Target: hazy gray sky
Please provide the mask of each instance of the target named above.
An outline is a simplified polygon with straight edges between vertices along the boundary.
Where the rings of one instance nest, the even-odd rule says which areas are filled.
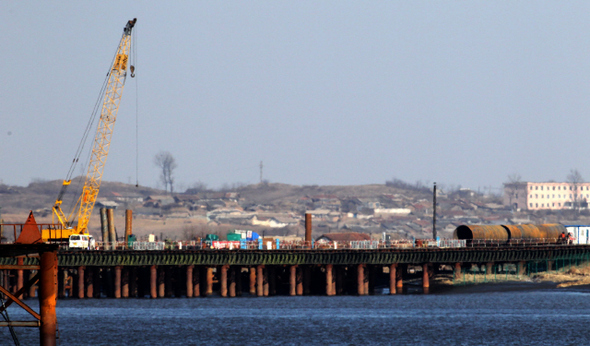
[[[330,185],[380,183],[395,177],[412,182],[419,180],[473,187],[498,186],[514,171],[529,181],[564,180],[570,169],[577,167],[585,178],[590,180],[590,163],[588,156],[590,73],[590,2],[500,1],[291,1],[185,1],[18,2],[0,2],[0,157],[0,179],[6,184],[25,185],[34,179],[64,179],[78,145],[127,20],[137,17],[135,36],[137,47],[137,78],[127,80],[103,180],[135,182],[136,103],[139,115],[139,183],[155,187],[159,173],[152,160],[159,150],[169,150],[177,160],[176,181],[178,191],[200,180],[211,187],[234,182],[258,183],[260,161],[264,161],[264,177],[271,182]],[[85,174],[85,166],[76,173]]]

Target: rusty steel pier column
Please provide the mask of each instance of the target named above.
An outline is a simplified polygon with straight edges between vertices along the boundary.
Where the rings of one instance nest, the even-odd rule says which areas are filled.
[[[312,235],[312,216],[310,213],[306,213],[305,216],[305,242],[310,245],[309,246],[311,249]]]
[[[264,269],[263,265],[258,265],[256,269],[257,292],[256,293],[258,297],[262,297],[264,295],[263,286],[263,269]]]
[[[116,299],[121,298],[121,273],[122,267],[120,266],[115,266],[114,292],[114,296]]]
[[[526,262],[522,261],[519,261],[517,265],[518,275],[521,276],[526,274]]]
[[[462,267],[461,263],[456,262],[454,266],[454,280],[457,281],[461,281],[462,279]]]
[[[31,286],[29,289],[29,296],[30,298],[34,298],[36,295],[36,285],[31,285]],[[32,271],[34,270],[30,271],[29,272],[29,281],[32,280],[36,273],[36,271]]]
[[[187,292],[186,294],[187,298],[192,298],[193,296],[193,288],[194,290],[193,281],[193,273],[194,265],[190,265],[186,267],[186,288]]]
[[[104,245],[102,250],[110,250],[109,243],[108,245],[109,239],[108,224],[106,208],[100,208],[100,213],[102,240]]]
[[[18,292],[23,287],[24,283],[24,273],[22,269],[18,269],[17,272],[17,280],[16,291]],[[23,265],[24,263],[23,259],[22,257],[18,257],[17,260],[17,264],[19,265]],[[22,299],[22,295],[21,295],[16,298]]]
[[[242,268],[241,266],[237,266],[237,268],[235,268],[235,278],[236,292],[236,296],[241,297],[242,295]]]
[[[487,263],[486,264],[486,275],[488,275],[492,274],[493,270],[493,266],[494,264],[493,262],[489,262]]]
[[[297,266],[295,265],[291,265],[290,268],[290,279],[289,284],[290,282],[290,288],[289,292],[290,296],[295,296],[297,292],[296,293],[297,280],[296,282],[297,276]]]
[[[308,265],[304,267],[303,272],[303,294],[306,295],[311,295],[311,286],[312,268]]]
[[[363,280],[364,285],[364,289],[363,294],[365,295],[369,295],[370,293],[369,289],[370,287],[370,281],[371,277],[370,276],[370,272],[372,268],[367,266],[367,264],[365,264],[363,265],[364,273],[364,282]]]
[[[229,265],[223,265],[221,268],[220,283],[221,289],[221,297],[227,297],[228,290],[227,287],[227,272],[229,268]]]
[[[341,266],[337,266],[335,269],[335,280],[334,285],[335,295],[342,295],[344,291],[344,268]]]
[[[357,292],[359,296],[365,294],[364,291],[365,286],[364,283],[365,276],[364,271],[364,265],[362,264],[358,264],[357,267]]]
[[[108,208],[107,211],[108,233],[109,241],[111,244],[111,250],[116,250],[116,244],[117,240],[115,227],[114,218],[114,209]]]
[[[137,282],[137,269],[134,265],[133,267],[129,268],[129,273],[130,271],[129,278],[129,293],[130,297],[138,297]]]
[[[427,263],[422,265],[423,274],[422,277],[422,281],[423,293],[427,294],[429,291],[430,284],[429,283],[429,263],[428,265]]]
[[[132,233],[132,210],[127,209],[125,212],[125,232],[124,245],[124,249],[128,249],[128,241],[129,237]]]
[[[256,284],[257,280],[256,277],[256,273],[257,269],[254,267],[250,267],[249,270],[249,291],[250,295],[256,295]]]
[[[86,294],[86,298],[93,298],[94,296],[94,268],[92,267],[87,267],[85,271],[86,291],[85,296]]]
[[[83,299],[85,294],[85,275],[84,277],[85,271],[85,267],[83,266],[79,266],[78,269],[78,293],[77,295],[79,299]]]
[[[228,291],[229,297],[236,297],[236,267],[229,267],[228,284]]]
[[[193,294],[196,298],[201,296],[201,268],[200,266],[196,266],[193,270]]]
[[[296,268],[296,294],[300,296],[304,295],[303,294],[303,271],[302,267],[298,266]]]
[[[211,296],[213,293],[213,268],[211,267],[207,267],[206,270],[206,287],[205,295],[207,296]]]
[[[267,270],[268,270],[268,275],[267,273],[268,280],[268,284],[269,294],[267,295],[274,296],[276,295],[276,271],[274,266],[269,266]]]
[[[153,265],[150,268],[150,297],[153,299],[157,298],[157,266]]]
[[[45,252],[40,254],[40,268],[39,291],[40,319],[40,344],[46,346],[56,346],[56,334],[57,320],[56,316],[57,282],[57,252]]]
[[[405,265],[399,266],[398,264],[398,267],[396,271],[396,293],[400,293],[399,294],[403,293],[403,272],[408,269],[407,268]]]
[[[127,267],[122,267],[121,280],[121,297],[124,298],[129,298],[129,271]]]
[[[265,266],[263,268],[263,294],[265,297],[269,296],[269,267]]]
[[[325,267],[326,279],[326,296],[330,296],[334,295],[333,288],[333,265],[328,263]]]
[[[397,264],[390,264],[389,269],[389,285],[390,295],[395,294],[396,294],[396,274]]]

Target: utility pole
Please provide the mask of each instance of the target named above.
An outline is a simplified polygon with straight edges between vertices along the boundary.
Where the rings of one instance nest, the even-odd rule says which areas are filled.
[[[436,226],[436,197],[437,191],[436,182],[434,182],[433,195],[433,239],[437,240],[436,239],[437,237]]]
[[[264,182],[263,181],[263,161],[260,161],[260,183]]]

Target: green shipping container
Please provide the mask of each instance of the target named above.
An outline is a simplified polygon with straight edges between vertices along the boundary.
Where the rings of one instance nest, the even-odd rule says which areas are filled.
[[[240,241],[241,239],[241,234],[235,233],[228,233],[227,236],[227,240],[230,241]]]

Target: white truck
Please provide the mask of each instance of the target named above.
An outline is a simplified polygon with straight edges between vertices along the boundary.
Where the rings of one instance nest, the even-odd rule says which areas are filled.
[[[69,248],[72,249],[77,249],[94,250],[95,248],[95,241],[92,235],[74,234],[75,235],[70,235],[69,240]]]

